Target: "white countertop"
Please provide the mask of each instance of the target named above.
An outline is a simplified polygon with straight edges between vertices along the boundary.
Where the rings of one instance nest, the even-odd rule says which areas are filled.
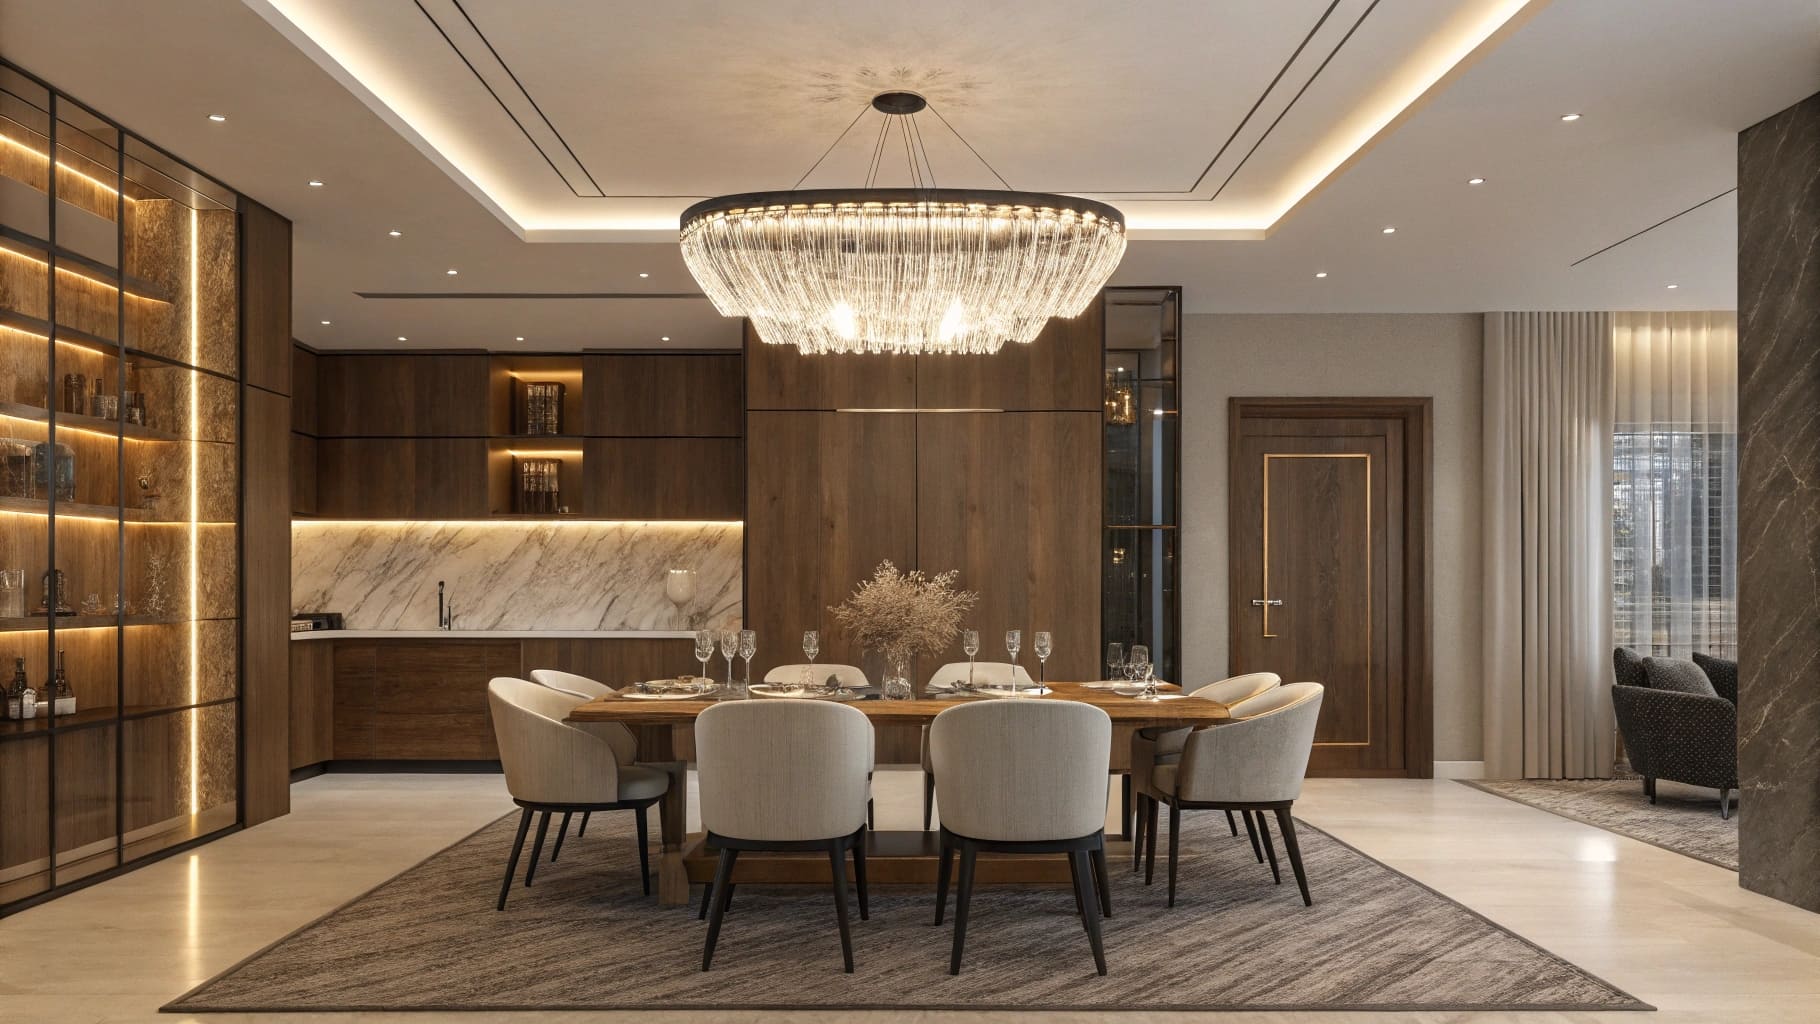
[[[531,630],[469,630],[465,629],[443,630],[345,630],[320,630],[291,633],[291,640],[338,639],[651,639],[692,639],[696,634],[692,631],[660,630],[581,630],[577,629]]]

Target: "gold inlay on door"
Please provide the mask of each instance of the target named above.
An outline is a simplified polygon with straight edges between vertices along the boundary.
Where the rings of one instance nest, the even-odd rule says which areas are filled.
[[[1366,650],[1365,668],[1366,738],[1362,741],[1315,742],[1314,746],[1367,746],[1371,745],[1373,711],[1371,707],[1373,684],[1370,653],[1373,649],[1374,611],[1372,597],[1372,462],[1370,453],[1267,453],[1263,455],[1262,480],[1262,542],[1261,574],[1262,597],[1251,600],[1252,606],[1262,608],[1261,634],[1263,638],[1276,638],[1270,627],[1270,609],[1283,606],[1283,599],[1270,597],[1270,539],[1271,463],[1279,459],[1363,459],[1365,464],[1364,496],[1365,530],[1364,550],[1366,607],[1365,626]]]

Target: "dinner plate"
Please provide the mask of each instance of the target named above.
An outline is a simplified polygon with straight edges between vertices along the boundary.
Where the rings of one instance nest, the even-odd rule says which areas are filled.
[[[860,700],[861,696],[852,690],[842,689],[832,693],[816,689],[793,690],[765,684],[757,684],[748,688],[753,697],[768,699],[824,700],[842,702]]]
[[[1044,696],[1055,692],[1050,688],[1033,684],[1028,686],[1020,686],[1014,691],[1009,687],[979,687],[971,689],[942,689],[929,691],[929,695],[937,698],[970,697],[1003,698]]]
[[[618,694],[619,698],[634,700],[695,700],[708,699],[712,697],[711,693],[672,692],[656,693],[642,692],[634,690],[628,690]]]

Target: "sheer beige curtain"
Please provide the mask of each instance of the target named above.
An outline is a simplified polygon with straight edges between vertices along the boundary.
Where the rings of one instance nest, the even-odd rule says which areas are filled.
[[[1650,654],[1685,658],[1697,651],[1735,658],[1737,563],[1737,320],[1735,312],[1613,313],[1614,378],[1613,595],[1614,643]]]
[[[1614,381],[1610,315],[1602,313],[1486,313],[1483,368],[1483,501],[1485,758],[1488,777],[1596,778],[1610,775],[1615,751],[1609,684],[1610,624],[1611,437]]]

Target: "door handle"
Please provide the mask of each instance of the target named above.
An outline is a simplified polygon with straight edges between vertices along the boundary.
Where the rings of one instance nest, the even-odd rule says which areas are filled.
[[[1255,607],[1276,607],[1284,605],[1282,599],[1252,599],[1251,604]]]

